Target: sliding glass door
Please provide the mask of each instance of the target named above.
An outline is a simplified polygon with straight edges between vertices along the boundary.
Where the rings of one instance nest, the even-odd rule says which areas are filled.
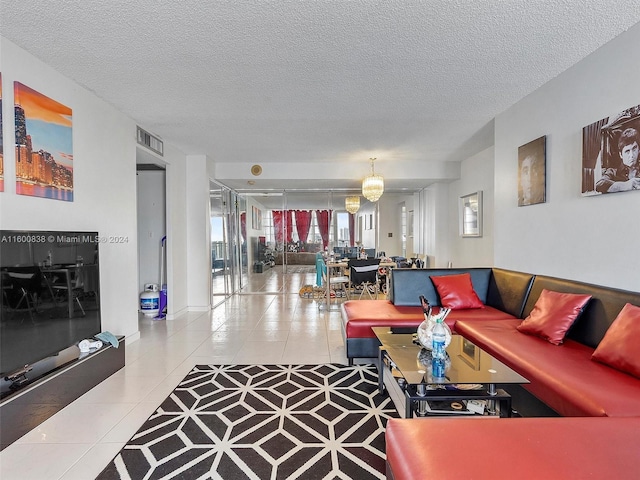
[[[230,191],[225,187],[219,185],[214,182],[210,182],[210,225],[212,292],[212,305],[217,305],[233,292],[230,248],[229,235],[230,234],[229,223],[230,218],[229,211]]]
[[[247,227],[247,201],[242,195],[212,181],[210,185],[210,216],[211,246],[212,304],[215,305],[223,301],[227,297],[241,290],[248,283],[248,253],[249,237]]]
[[[333,253],[352,257],[364,246],[371,255],[377,248],[377,236],[376,205],[363,201],[361,208],[355,215],[345,211],[345,197],[354,193],[316,190],[280,191],[234,191],[212,181],[210,186],[211,220],[211,244],[212,304],[216,305],[234,293],[244,291],[249,284],[249,276],[265,274],[271,268],[282,268],[285,274],[290,267],[303,265],[314,266],[316,253],[321,252]]]

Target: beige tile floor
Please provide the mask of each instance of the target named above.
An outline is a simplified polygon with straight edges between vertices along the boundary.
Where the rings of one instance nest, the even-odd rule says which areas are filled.
[[[318,309],[318,300],[301,298],[298,294],[301,285],[315,283],[315,272],[283,274],[282,267],[278,266],[261,274],[250,274],[246,288],[209,312],[190,312],[174,320],[160,321],[140,318],[141,339],[126,346],[126,366],[57,414],[24,436],[0,453],[0,480],[93,480],[195,364],[264,363],[346,363],[339,310]]]

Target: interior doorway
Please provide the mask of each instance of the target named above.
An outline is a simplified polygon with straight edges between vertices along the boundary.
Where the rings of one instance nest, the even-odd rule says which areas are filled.
[[[138,258],[138,289],[141,294],[147,285],[155,285],[159,291],[167,284],[166,241],[166,172],[164,167],[155,163],[137,163],[136,167],[137,195]]]

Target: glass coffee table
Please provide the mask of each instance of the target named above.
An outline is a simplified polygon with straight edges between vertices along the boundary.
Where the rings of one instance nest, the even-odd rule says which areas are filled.
[[[474,415],[511,417],[511,397],[504,389],[497,388],[497,384],[526,384],[528,380],[460,335],[453,335],[447,350],[445,377],[436,377],[432,375],[431,352],[415,342],[415,329],[382,327],[373,327],[374,332],[381,343],[378,360],[379,389],[381,393],[387,390],[401,416],[408,418],[427,416]]]

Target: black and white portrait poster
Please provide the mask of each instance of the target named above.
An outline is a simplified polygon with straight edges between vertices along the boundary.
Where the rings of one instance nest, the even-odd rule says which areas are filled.
[[[636,190],[640,189],[640,166],[639,162],[640,126],[640,105],[619,112],[583,128],[582,185],[582,195],[586,196]]]
[[[546,136],[542,136],[518,148],[518,206],[524,206],[542,203],[546,202],[546,154],[545,150]]]

